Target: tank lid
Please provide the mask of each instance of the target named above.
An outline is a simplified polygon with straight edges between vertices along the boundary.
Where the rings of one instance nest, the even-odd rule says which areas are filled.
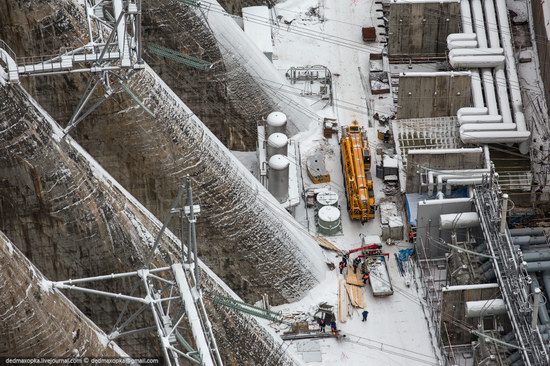
[[[320,209],[319,208],[318,215],[319,219],[326,222],[334,222],[340,219],[340,211],[338,208],[331,206],[325,206]]]
[[[282,170],[288,168],[289,164],[290,164],[289,160],[284,156],[280,154],[277,154],[272,156],[269,160],[269,167],[276,170]]]
[[[267,122],[270,126],[279,127],[284,125],[287,121],[287,117],[284,113],[280,112],[271,112],[267,117]]]
[[[278,148],[286,146],[288,143],[288,139],[286,135],[282,133],[274,133],[270,135],[268,139],[268,143],[270,146]]]
[[[322,204],[325,205],[332,205],[338,202],[338,197],[337,193],[330,191],[326,190],[319,193],[318,193],[317,197],[317,201]]]

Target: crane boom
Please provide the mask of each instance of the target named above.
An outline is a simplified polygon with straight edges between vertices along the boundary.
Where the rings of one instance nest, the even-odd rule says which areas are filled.
[[[368,142],[365,132],[355,119],[351,125],[343,127],[343,133],[341,141],[342,157],[342,162],[348,205],[348,209],[351,219],[356,220],[361,220],[362,223],[375,218],[374,210],[375,202],[373,188],[373,181],[370,172],[370,154],[368,146]]]

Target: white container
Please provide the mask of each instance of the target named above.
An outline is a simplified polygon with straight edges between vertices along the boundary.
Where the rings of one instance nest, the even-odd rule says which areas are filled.
[[[285,133],[286,131],[287,117],[284,113],[280,112],[271,112],[267,117],[266,122],[266,126],[267,132],[266,136],[270,136],[271,134],[279,132],[280,133]]]
[[[341,224],[340,225],[341,214],[339,209],[335,207],[331,206],[323,206],[318,213],[318,223],[319,233],[323,235],[330,236],[337,234],[340,230]]]
[[[288,139],[286,135],[282,133],[277,132],[270,135],[267,142],[267,157],[268,161],[272,156],[279,154],[284,156],[288,156]]]
[[[325,206],[330,206],[337,207],[338,203],[338,194],[335,192],[328,190],[323,190],[317,194],[317,209],[320,209]]]
[[[288,200],[289,192],[289,167],[290,163],[287,157],[278,154],[271,157],[268,163],[269,167],[268,178],[268,191],[281,203],[282,203]]]

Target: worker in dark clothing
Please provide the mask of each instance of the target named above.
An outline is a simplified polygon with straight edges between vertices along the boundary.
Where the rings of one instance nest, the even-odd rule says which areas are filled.
[[[383,139],[384,143],[388,143],[391,137],[390,131],[388,130],[386,130],[384,134]]]
[[[358,257],[353,260],[353,265],[354,273],[357,273],[357,269],[361,262],[361,259]]]
[[[363,316],[362,320],[364,323],[367,319],[368,315],[369,312],[366,310],[365,309],[362,313],[362,318]]]
[[[342,260],[344,262],[344,266],[347,266],[348,262],[349,256],[348,254],[344,254]]]
[[[344,261],[343,260],[339,262],[339,266],[340,274],[343,274],[343,271],[345,267]]]
[[[336,321],[335,323],[334,319],[331,323],[331,332],[334,334],[332,335],[336,335],[337,331]]]
[[[325,329],[326,323],[324,319],[322,317],[319,322],[320,329],[320,333],[321,332],[325,333]]]
[[[409,243],[413,243],[414,241],[414,233],[411,229],[411,231],[409,231]]]
[[[369,275],[368,273],[364,273],[362,277],[362,279],[365,285],[367,284],[365,283],[367,283],[369,279]]]

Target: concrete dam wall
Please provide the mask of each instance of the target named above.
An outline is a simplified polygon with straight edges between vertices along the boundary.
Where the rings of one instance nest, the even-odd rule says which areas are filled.
[[[58,280],[140,269],[147,252],[158,233],[161,223],[117,182],[70,137],[61,140],[61,129],[20,86],[0,86],[0,142],[1,222],[4,232],[49,279]],[[278,347],[273,339],[252,319],[234,311],[212,305],[209,294],[235,295],[203,264],[203,280],[207,308],[221,350],[227,365],[241,365],[249,362],[260,363]],[[97,324],[109,330],[121,312],[123,304],[93,296],[68,293],[68,297]],[[155,338],[143,337],[120,338],[120,346],[133,357],[158,355]],[[159,252],[153,263],[158,266],[165,266],[179,256],[181,243],[168,231],[160,243]],[[127,282],[119,282],[101,289],[124,294],[133,286]],[[7,332],[19,321],[25,321],[25,313],[17,313],[11,321],[2,323],[2,332]],[[281,354],[268,363],[276,365],[292,365],[292,360]],[[51,342],[50,334],[44,334],[37,341],[45,338]],[[6,267],[2,266],[0,270],[3,276]]]
[[[26,357],[39,355],[43,357],[113,357],[128,357],[115,343],[107,344],[106,335],[62,294],[56,290],[49,289],[43,284],[46,280],[38,270],[4,234],[0,231],[0,289],[3,299],[0,303],[0,357]]]

